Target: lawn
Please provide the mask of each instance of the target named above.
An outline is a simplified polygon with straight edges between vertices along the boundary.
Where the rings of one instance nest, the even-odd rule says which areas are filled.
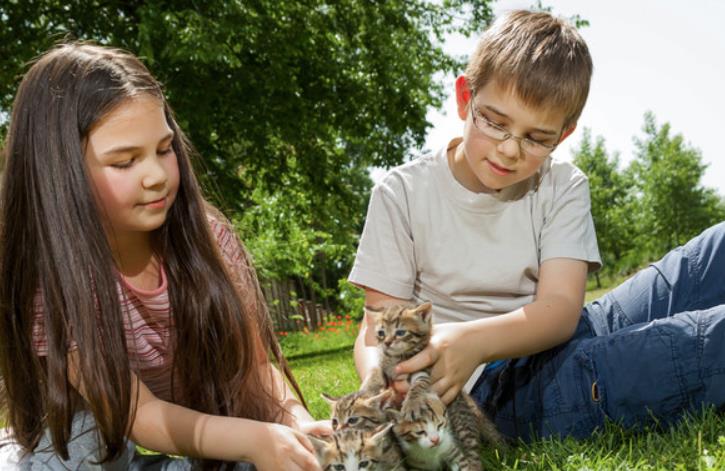
[[[485,469],[508,470],[675,470],[721,471],[725,469],[725,415],[706,410],[696,416],[688,418],[676,427],[635,433],[611,424],[587,440],[543,440],[528,444],[517,444],[507,449],[483,449],[482,456]],[[303,332],[285,333],[280,338],[285,354],[289,356],[290,365],[301,387],[313,416],[317,418],[329,418],[329,406],[320,396],[321,391],[337,395],[357,390],[358,382],[353,362],[352,347],[356,330],[355,323],[348,315],[329,320],[323,332],[307,333]],[[596,289],[590,286],[586,301],[593,300],[605,293],[609,288]],[[622,280],[613,280],[611,286]]]

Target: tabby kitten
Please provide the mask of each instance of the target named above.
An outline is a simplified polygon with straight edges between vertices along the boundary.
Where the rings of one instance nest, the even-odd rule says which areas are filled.
[[[366,430],[372,430],[390,422],[393,418],[390,413],[390,402],[395,394],[392,389],[387,389],[375,395],[363,389],[337,398],[322,392],[323,397],[330,405],[332,410],[331,421],[333,430],[343,429],[348,427]]]
[[[330,437],[323,439],[312,436],[309,436],[314,446],[318,462],[324,471],[381,471],[404,470],[403,463],[403,455],[395,438],[390,431],[393,424],[388,424],[372,430],[365,430],[350,428],[338,430]]]
[[[368,377],[362,386],[363,390],[374,392],[380,391],[392,385],[395,375],[394,369],[397,364],[410,358],[424,349],[430,340],[432,323],[432,306],[429,301],[418,306],[412,306],[400,304],[378,309],[366,307],[366,312],[374,321],[374,330],[380,354],[380,365]]]
[[[410,387],[399,413],[389,410],[388,414],[394,416],[395,425],[394,432],[399,439],[410,465],[422,469],[437,469],[481,470],[479,452],[482,438],[493,444],[501,444],[501,439],[493,424],[482,413],[469,395],[461,391],[447,408],[431,389],[429,368],[411,375],[409,379]],[[368,391],[389,385],[395,376],[394,369],[399,362],[406,360],[424,349],[430,339],[432,327],[432,303],[424,303],[416,307],[401,305],[389,306],[381,310],[367,309],[367,314],[373,318],[380,351],[381,363],[379,368],[362,387]]]

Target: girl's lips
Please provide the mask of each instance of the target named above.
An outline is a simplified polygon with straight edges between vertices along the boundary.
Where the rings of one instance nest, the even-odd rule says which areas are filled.
[[[499,166],[490,160],[486,159],[486,161],[494,173],[501,176],[505,176],[510,174],[513,173],[513,170],[510,170],[503,167]]]
[[[146,203],[141,204],[148,208],[157,209],[161,209],[165,207],[166,205],[166,197],[164,197],[157,200]]]

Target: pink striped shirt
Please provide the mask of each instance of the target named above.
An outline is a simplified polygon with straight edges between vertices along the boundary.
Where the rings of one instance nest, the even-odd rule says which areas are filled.
[[[166,274],[162,263],[159,271],[160,285],[154,290],[144,290],[133,286],[122,276],[117,284],[125,331],[130,367],[156,396],[167,401],[171,400],[171,373],[173,358],[173,353],[170,348],[170,334],[173,326]],[[242,282],[251,287],[251,280],[246,279],[245,260],[238,237],[229,226],[209,216],[208,220],[221,252],[222,256],[228,267],[242,277]],[[36,353],[40,356],[46,356],[48,352],[48,345],[44,322],[42,297],[38,294],[35,300],[35,317],[33,329],[33,342]],[[71,343],[70,349],[75,348],[75,344]]]

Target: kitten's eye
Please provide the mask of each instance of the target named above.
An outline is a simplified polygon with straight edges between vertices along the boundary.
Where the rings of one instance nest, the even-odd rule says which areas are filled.
[[[424,431],[418,431],[414,433],[416,434],[414,435],[421,437],[426,435],[426,432]]]
[[[384,338],[385,336],[385,331],[382,329],[381,329],[377,331],[377,337],[380,338]]]
[[[333,418],[331,422],[331,423],[333,430],[336,430],[339,424],[338,420],[337,418]]]
[[[366,461],[361,461],[359,464],[359,468],[367,468],[369,464],[369,461],[365,460]]]
[[[347,420],[347,424],[349,425],[353,425],[359,422],[359,418],[355,416],[352,417],[349,417]]]
[[[395,331],[395,335],[399,337],[405,336],[404,335],[408,332],[404,329],[398,329]]]
[[[342,464],[335,464],[334,467],[335,470],[340,471],[345,471],[345,466]]]

